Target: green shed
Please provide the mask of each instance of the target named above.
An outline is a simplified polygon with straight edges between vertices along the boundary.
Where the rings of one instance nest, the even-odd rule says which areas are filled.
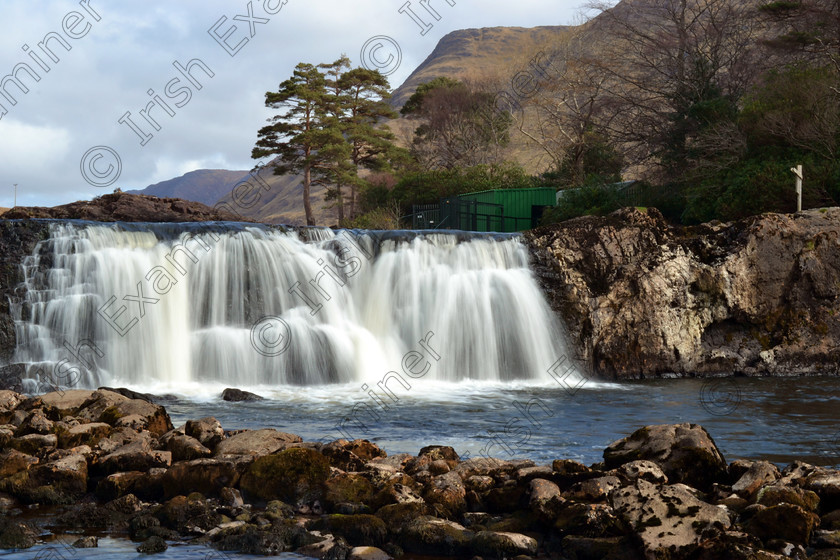
[[[457,197],[464,202],[474,202],[477,206],[494,207],[500,209],[500,215],[493,225],[493,229],[479,229],[475,231],[487,231],[512,232],[530,229],[537,226],[545,208],[556,205],[556,192],[554,188],[539,188],[505,189],[490,190],[464,194]],[[477,225],[481,228],[481,220],[477,220]]]

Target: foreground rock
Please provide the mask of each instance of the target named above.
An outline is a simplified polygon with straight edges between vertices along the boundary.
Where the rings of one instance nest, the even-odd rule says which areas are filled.
[[[298,436],[274,430],[226,432],[214,417],[202,418],[159,434],[170,422],[165,410],[144,400],[101,389],[94,392],[29,399],[15,393],[0,393],[0,410],[15,417],[19,425],[0,425],[6,437],[0,440],[0,549],[25,549],[40,543],[45,533],[23,520],[23,506],[58,505],[48,527],[72,535],[77,547],[96,546],[96,538],[79,539],[79,533],[91,531],[130,536],[140,554],[160,554],[173,540],[205,545],[227,552],[271,556],[292,551],[311,558],[384,560],[405,554],[457,558],[547,558],[610,560],[710,560],[714,559],[767,560],[790,557],[834,558],[840,546],[840,471],[796,463],[781,471],[767,462],[736,461],[727,465],[708,433],[697,424],[646,426],[604,450],[604,462],[590,466],[558,458],[551,466],[479,457],[462,461],[452,447],[430,445],[415,455],[390,456],[367,440],[340,440],[327,444],[303,442]],[[121,411],[138,418],[125,423]]]
[[[656,209],[623,209],[605,217],[583,217],[525,233],[534,255],[536,272],[553,305],[568,326],[572,340],[599,373],[615,378],[634,378],[664,374],[732,374],[761,375],[817,373],[840,373],[840,315],[834,307],[840,292],[840,207],[805,211],[793,215],[765,214],[729,224],[712,223],[690,228],[670,227]]]

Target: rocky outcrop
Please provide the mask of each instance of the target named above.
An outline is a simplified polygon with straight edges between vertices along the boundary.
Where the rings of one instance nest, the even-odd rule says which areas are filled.
[[[54,207],[17,207],[5,213],[2,219],[11,220],[42,219],[83,220],[106,222],[124,221],[129,222],[194,222],[217,221],[250,221],[232,213],[212,208],[201,203],[175,198],[160,198],[153,196],[114,192],[96,198],[90,201],[80,201]]]
[[[840,208],[813,209],[792,215],[765,214],[734,223],[712,223],[690,228],[669,226],[657,210],[626,208],[605,217],[583,217],[527,232],[525,236],[532,249],[535,270],[555,310],[564,318],[571,342],[599,375],[615,378],[640,378],[672,374],[695,375],[741,374],[748,375],[835,374],[840,372]]]
[[[226,432],[214,418],[204,418],[158,435],[142,423],[120,426],[100,421],[114,405],[141,407],[151,403],[102,390],[83,395],[48,395],[30,400],[11,392],[0,393],[5,438],[0,441],[0,548],[25,548],[55,540],[29,521],[41,505],[51,505],[48,530],[77,537],[81,531],[130,536],[139,551],[151,554],[183,541],[224,551],[269,556],[291,552],[310,557],[343,560],[424,555],[438,557],[694,560],[806,558],[833,558],[840,553],[840,471],[797,462],[780,471],[770,463],[739,460],[727,464],[709,434],[699,425],[646,426],[605,449],[603,462],[588,466],[558,458],[551,466],[481,457],[462,461],[453,448],[435,445],[423,448],[418,455],[388,455],[371,442],[338,440],[325,445],[273,430]],[[37,417],[49,421],[42,433],[19,434],[26,420]],[[224,452],[231,442],[244,450],[240,453]]]

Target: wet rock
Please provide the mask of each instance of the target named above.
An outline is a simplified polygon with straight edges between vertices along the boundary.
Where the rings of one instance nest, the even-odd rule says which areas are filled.
[[[685,424],[647,426],[636,431],[629,436],[611,444],[604,452],[604,457],[607,468],[616,468],[625,463],[641,459],[649,460],[660,466],[671,482],[681,482],[702,490],[709,489],[713,483],[726,477],[727,464],[708,432],[697,424]]]
[[[378,516],[363,514],[350,516],[344,515],[332,514],[313,521],[307,525],[307,529],[331,534],[342,537],[352,546],[382,546],[386,541],[388,532],[385,523]]]
[[[351,549],[343,538],[328,534],[324,540],[298,548],[295,552],[296,554],[321,560],[345,560],[349,554]]]
[[[27,549],[33,547],[37,542],[37,532],[31,527],[25,523],[19,520],[0,515],[0,550],[7,549]]]
[[[136,549],[138,553],[145,554],[155,554],[163,552],[168,549],[167,543],[161,538],[153,535],[146,540]]]
[[[76,548],[86,549],[91,548],[98,548],[98,537],[94,536],[84,536],[86,537],[81,537],[72,543],[72,547]]]
[[[247,497],[265,500],[279,499],[291,503],[306,502],[321,498],[324,490],[324,485],[330,473],[327,459],[317,451],[301,448],[288,448],[276,454],[259,457],[248,469],[242,478],[240,487]],[[238,436],[233,436],[218,446],[220,448]]]
[[[219,492],[219,500],[222,505],[233,508],[238,508],[243,506],[244,502],[239,490],[229,487],[224,487]]]
[[[399,538],[399,543],[406,552],[414,554],[423,554],[435,556],[448,556],[463,557],[469,554],[474,533],[466,529],[461,525],[452,521],[426,516],[422,516],[411,521],[406,525]]]
[[[184,427],[184,431],[185,435],[192,437],[199,441],[201,444],[210,449],[215,449],[218,444],[224,439],[224,431],[218,420],[212,417],[206,417],[201,419],[187,421]]]
[[[2,419],[4,415],[13,412],[25,399],[25,397],[19,393],[9,390],[0,390],[0,419]]]
[[[312,544],[319,539],[299,526],[283,524],[277,524],[262,528],[249,524],[233,524],[226,524],[228,528],[213,537],[215,547],[220,550],[236,551],[245,554],[272,556],[285,552],[289,552],[298,548]]]
[[[251,392],[244,391],[234,388],[227,388],[222,393],[222,400],[229,402],[252,402],[265,400],[264,398]]]
[[[412,502],[424,503],[423,498],[415,492],[410,481],[404,481],[409,476],[402,474],[397,474],[391,479],[383,483],[384,484],[371,501],[370,505],[377,509],[391,504],[414,503]]]
[[[355,547],[351,549],[347,557],[347,560],[393,560],[393,557],[381,549],[369,546],[364,546],[362,547]]]
[[[819,525],[820,521],[818,516],[798,506],[786,503],[758,510],[744,526],[745,530],[766,542],[771,539],[781,539],[796,544],[807,545],[810,539],[812,531]]]
[[[129,525],[129,532],[130,538],[134,541],[144,541],[153,536],[169,539],[177,538],[178,534],[173,530],[162,527],[158,519],[148,514],[144,514],[132,518]]]
[[[646,554],[652,557],[668,553],[677,554],[686,553],[699,543],[707,530],[712,529],[721,531],[730,527],[731,521],[724,510],[699,500],[683,485],[656,486],[644,480],[637,480],[634,485],[617,490],[611,494],[610,499],[615,510],[637,535],[641,541]]]
[[[732,486],[732,491],[744,498],[751,501],[763,486],[774,483],[780,476],[778,468],[774,465],[766,461],[755,461],[748,469]]]
[[[88,474],[86,458],[78,453],[59,460],[51,462],[32,468],[29,474],[29,485],[33,494],[37,495],[41,492],[49,491],[60,496],[59,500],[51,503],[71,503],[86,493],[87,489],[87,478]]]
[[[155,395],[145,393],[141,393],[125,388],[121,388],[99,387],[98,390],[103,391],[107,391],[119,394],[129,399],[136,400],[142,400],[154,404],[157,398]]]
[[[262,429],[260,430],[250,430],[231,436],[217,444],[215,448],[215,456],[236,455],[250,455],[259,457],[272,454],[288,448],[292,444],[303,441],[299,436],[282,432],[272,429]]]
[[[248,466],[248,461],[242,461],[208,458],[176,463],[166,471],[162,478],[163,492],[167,498],[191,492],[199,492],[207,496],[217,496],[225,487],[232,487],[237,485]]]
[[[799,483],[804,489],[813,491],[819,496],[824,508],[830,510],[840,507],[840,471],[832,469],[826,469],[818,468],[812,473],[801,479]]]
[[[518,555],[532,556],[536,555],[538,548],[538,544],[536,540],[531,537],[522,534],[505,532],[482,531],[476,534],[472,542],[472,548],[475,553],[486,557],[503,559]]]
[[[500,459],[480,457],[469,459],[460,463],[455,467],[454,471],[464,480],[472,476],[493,476],[506,471],[511,472],[515,468],[508,462]]]
[[[163,468],[171,466],[171,452],[153,450],[149,439],[143,438],[123,446],[103,457],[96,463],[96,469],[102,476],[118,472],[133,471],[145,472],[153,468]]]
[[[212,505],[199,494],[192,494],[188,496],[178,496],[164,503],[162,507],[155,514],[164,527],[175,530],[181,534],[202,534],[212,529],[221,523],[221,515],[215,511]]]

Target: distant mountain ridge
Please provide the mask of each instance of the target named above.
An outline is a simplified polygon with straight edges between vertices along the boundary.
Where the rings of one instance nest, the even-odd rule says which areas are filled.
[[[212,207],[218,200],[230,192],[235,185],[248,176],[249,171],[213,170],[203,169],[186,173],[185,175],[155,184],[140,190],[125,191],[131,194],[151,195],[161,198],[179,198],[202,203]]]

